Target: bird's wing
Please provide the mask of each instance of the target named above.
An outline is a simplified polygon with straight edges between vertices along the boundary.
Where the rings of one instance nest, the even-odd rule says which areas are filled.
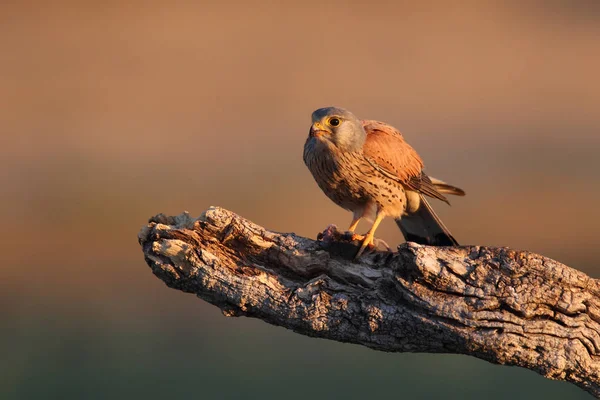
[[[388,177],[400,183],[406,188],[443,201],[449,204],[447,198],[437,190],[430,178],[423,171],[423,162],[416,152],[404,139],[401,133],[393,127],[382,122],[365,120],[363,126],[367,134],[367,138],[363,147],[363,154],[372,166]]]

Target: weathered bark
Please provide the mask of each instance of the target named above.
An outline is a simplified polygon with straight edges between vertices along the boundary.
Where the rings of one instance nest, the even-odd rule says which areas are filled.
[[[271,232],[222,208],[211,208],[195,221],[186,213],[176,217],[156,216],[138,235],[147,262],[155,274],[170,287],[192,293],[222,309],[225,315],[255,317],[306,335],[360,344],[382,351],[468,354],[494,363],[520,366],[531,369],[549,378],[573,382],[600,398],[600,283],[583,273],[540,255],[522,251],[474,246],[450,247],[430,247],[410,243],[400,246],[398,252],[375,252],[353,261],[357,246],[331,227],[316,241],[294,235]]]

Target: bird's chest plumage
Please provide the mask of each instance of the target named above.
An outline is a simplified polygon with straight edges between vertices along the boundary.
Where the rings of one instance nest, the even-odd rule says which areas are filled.
[[[304,155],[304,160],[320,188],[330,199],[340,206],[351,211],[356,211],[374,206],[381,209],[386,208],[391,211],[390,215],[401,213],[402,202],[400,198],[404,196],[404,191],[398,184],[384,177],[374,169],[360,152],[341,152],[332,145],[315,140],[310,138],[305,144]]]
[[[363,205],[369,200],[361,185],[357,184],[357,180],[361,179],[356,170],[358,158],[356,154],[339,152],[332,146],[314,139],[309,139],[305,145],[304,154],[304,161],[319,186],[326,195],[337,204],[342,207],[353,211],[358,206]]]

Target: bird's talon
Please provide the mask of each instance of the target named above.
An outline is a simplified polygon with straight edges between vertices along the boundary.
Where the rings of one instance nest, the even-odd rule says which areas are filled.
[[[350,239],[352,241],[361,241],[361,242],[365,240],[365,236],[360,234],[352,233],[352,235]]]
[[[391,251],[391,249],[387,243],[383,239],[372,238],[367,241],[363,241],[363,243],[356,256],[355,255],[355,260],[359,258],[361,255],[375,251],[379,246],[383,245],[387,251]],[[362,238],[366,238],[366,236],[356,235],[358,237]]]
[[[373,251],[376,247],[373,243],[373,237],[368,235],[366,235],[364,240],[361,246],[354,259],[356,260],[357,259],[368,249],[369,252]]]
[[[380,247],[380,245],[383,245],[386,249],[387,251],[391,251],[391,248],[384,240],[380,239],[376,239],[375,237],[374,241],[375,245],[374,244],[375,249],[376,247]]]
[[[375,250],[376,248],[377,247],[372,244],[369,244],[365,246],[361,246],[361,247],[358,252],[354,258],[356,260],[360,258],[363,254],[369,253]]]

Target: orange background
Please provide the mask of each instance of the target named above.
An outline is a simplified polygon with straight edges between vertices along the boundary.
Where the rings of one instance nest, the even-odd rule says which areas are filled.
[[[429,174],[465,188],[468,197],[455,199],[451,208],[437,202],[433,205],[458,240],[466,244],[509,246],[541,253],[598,277],[599,172],[600,166],[600,2],[542,0],[525,2],[241,2],[156,3],[148,2],[17,3],[0,5],[0,126],[2,133],[2,259],[0,284],[1,398],[155,398],[193,396],[197,398],[429,398],[588,398],[584,392],[569,384],[548,381],[530,371],[496,366],[465,356],[381,353],[356,346],[308,338],[253,320],[224,318],[215,307],[165,286],[148,270],[136,240],[137,232],[154,213],[178,214],[185,209],[196,216],[211,205],[224,206],[270,229],[313,237],[331,222],[346,228],[351,217],[321,194],[301,159],[312,110],[329,104],[346,107],[362,118],[385,120],[400,129],[424,159]],[[385,221],[378,233],[392,245],[402,242],[394,221]]]

